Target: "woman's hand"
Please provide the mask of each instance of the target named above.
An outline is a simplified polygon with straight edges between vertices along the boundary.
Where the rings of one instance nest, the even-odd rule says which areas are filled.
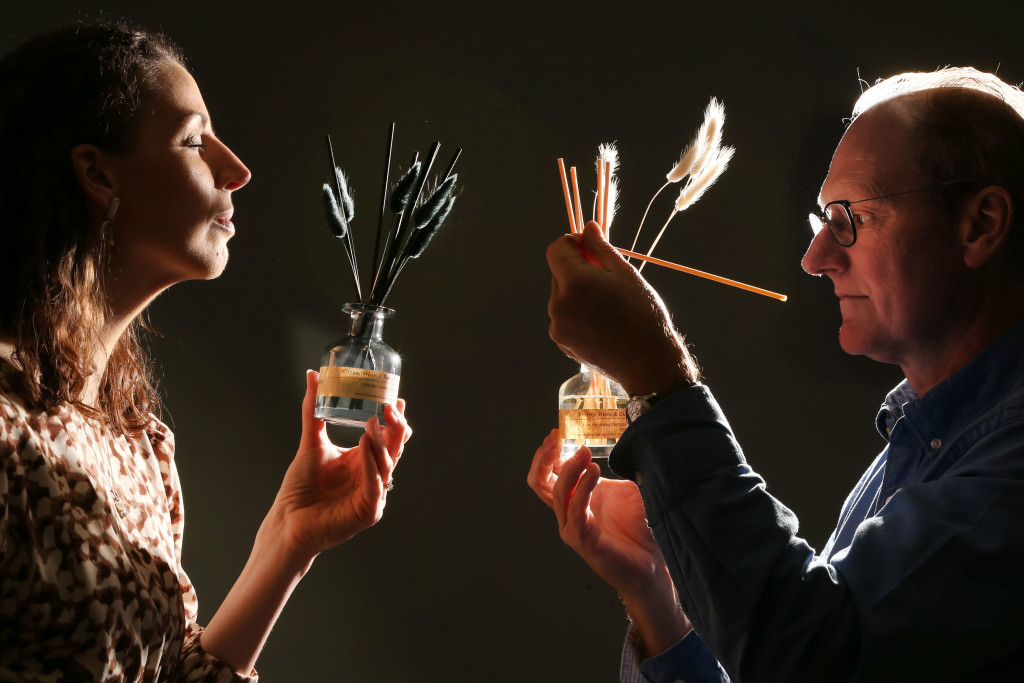
[[[691,629],[678,604],[678,599],[665,562],[648,525],[640,492],[633,482],[600,478],[600,467],[592,462],[590,450],[583,446],[571,457],[563,458],[557,430],[552,430],[536,453],[528,477],[528,484],[556,514],[562,540],[581,556],[594,571],[621,595],[647,654],[655,654],[669,648]]]
[[[307,385],[302,407],[302,434],[298,451],[286,474],[273,508],[280,516],[286,541],[297,556],[311,560],[318,553],[343,542],[377,522],[382,516],[395,467],[412,432],[404,416],[405,402],[400,398],[395,406],[387,405],[385,409],[386,426],[382,428],[375,417],[369,420],[357,446],[353,448],[338,448],[329,439],[325,423],[313,414],[318,384],[318,373],[311,370],[306,375]]]

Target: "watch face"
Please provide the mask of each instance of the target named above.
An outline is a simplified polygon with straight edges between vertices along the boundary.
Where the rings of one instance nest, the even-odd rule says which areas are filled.
[[[628,402],[626,407],[627,421],[631,424],[650,408],[649,403],[645,400],[643,398],[635,397]]]

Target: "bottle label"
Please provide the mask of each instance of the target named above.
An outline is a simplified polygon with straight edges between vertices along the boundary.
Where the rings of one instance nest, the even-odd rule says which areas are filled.
[[[559,409],[559,432],[562,439],[580,440],[597,439],[618,439],[627,427],[627,421],[625,409]]]
[[[400,376],[376,370],[334,366],[326,367],[320,369],[317,397],[339,397],[370,400],[385,403],[393,403],[397,402]]]

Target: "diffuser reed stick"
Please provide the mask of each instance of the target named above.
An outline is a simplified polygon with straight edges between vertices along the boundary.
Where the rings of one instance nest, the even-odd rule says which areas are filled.
[[[787,295],[774,292],[716,275],[646,255],[616,247],[617,251],[624,256],[630,257],[700,277],[762,295],[781,301],[787,301]]]
[[[572,202],[570,195],[564,162],[562,158],[557,159],[567,212],[570,225],[570,231],[573,235],[577,233],[577,229]]]
[[[390,127],[389,136],[381,195],[381,203],[376,236],[374,244],[374,252],[370,267],[375,267],[378,261],[385,213],[387,206],[387,193],[390,176],[390,170],[396,123],[391,121]]]
[[[576,167],[572,166],[570,170],[574,195],[574,202],[576,217],[575,225],[578,232],[582,232],[584,226],[581,202]]]

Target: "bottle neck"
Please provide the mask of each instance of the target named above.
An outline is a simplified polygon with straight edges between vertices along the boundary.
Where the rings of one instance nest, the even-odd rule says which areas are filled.
[[[383,318],[364,312],[352,312],[351,317],[350,336],[364,339],[381,340],[382,336],[383,322]]]
[[[381,340],[384,320],[394,314],[391,309],[380,307],[358,304],[349,304],[344,307],[346,311],[351,317],[349,335],[356,338],[379,341]]]

